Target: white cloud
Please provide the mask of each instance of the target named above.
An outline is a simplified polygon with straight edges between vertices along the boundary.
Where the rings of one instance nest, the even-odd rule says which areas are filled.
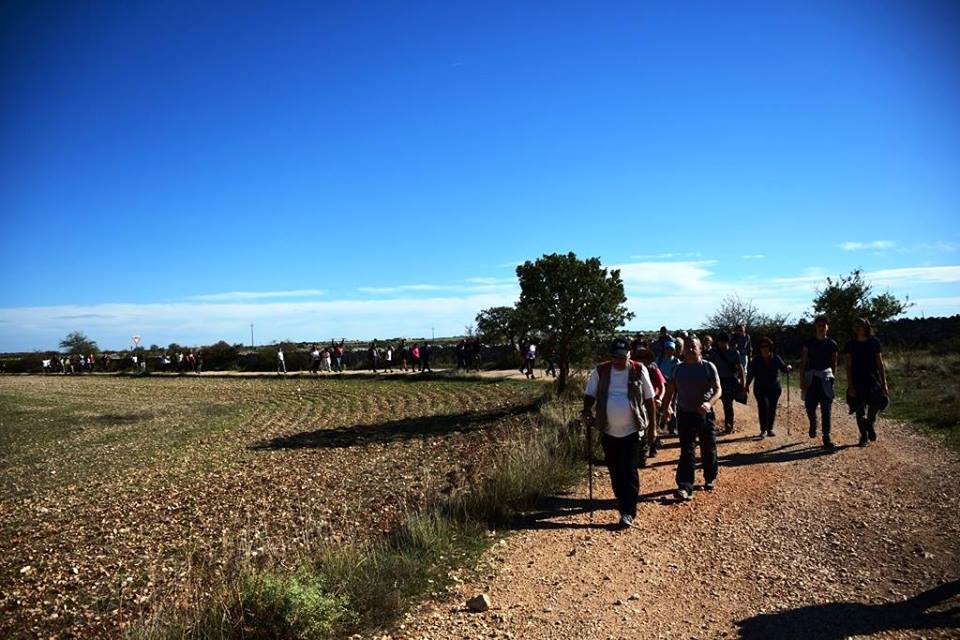
[[[876,250],[884,250],[892,248],[895,246],[895,242],[887,240],[877,240],[869,242],[849,241],[841,243],[839,246],[843,251],[856,251],[869,249]]]
[[[239,291],[218,293],[189,296],[187,299],[201,301],[234,301],[264,299],[281,298],[291,298],[312,297],[321,296],[326,294],[325,290],[315,289],[301,289],[299,290],[271,291],[263,291],[259,292],[249,291]]]
[[[249,299],[191,299],[168,303],[138,304],[121,303],[0,308],[0,350],[50,349],[69,331],[81,329],[106,348],[125,348],[131,335],[141,334],[145,343],[207,344],[220,339],[238,343],[249,340],[249,323],[253,323],[258,344],[281,339],[318,340],[339,337],[365,339],[373,337],[430,336],[432,327],[438,335],[459,335],[482,308],[511,304],[517,300],[518,287],[513,278],[474,277],[455,285],[422,284],[367,288],[374,298],[342,300],[279,300],[268,296]],[[631,310],[637,315],[630,328],[653,328],[661,325],[695,327],[728,295],[736,294],[755,303],[766,313],[789,313],[795,319],[809,308],[813,290],[822,285],[828,272],[821,267],[811,267],[796,276],[723,279],[715,274],[715,260],[666,262],[646,261],[606,266],[620,269]],[[960,265],[892,268],[865,273],[864,277],[878,287],[887,288],[900,297],[909,294],[916,305],[910,315],[949,315],[960,312]]]
[[[751,254],[749,255],[745,255],[741,256],[742,259],[749,260],[755,260],[764,259],[767,257],[763,254]]]
[[[702,254],[699,252],[687,252],[683,253],[663,253],[639,255],[631,256],[631,259],[638,260],[653,260],[666,259],[689,258],[699,258]]]

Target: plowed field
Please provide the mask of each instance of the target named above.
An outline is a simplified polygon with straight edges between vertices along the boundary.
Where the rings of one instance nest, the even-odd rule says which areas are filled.
[[[406,511],[483,473],[485,457],[493,451],[501,434],[524,423],[543,389],[541,384],[484,379],[257,379],[69,377],[0,377],[0,637],[115,637],[123,630],[199,596],[218,578],[242,563],[276,563],[289,566],[318,543],[358,541],[391,529]]]

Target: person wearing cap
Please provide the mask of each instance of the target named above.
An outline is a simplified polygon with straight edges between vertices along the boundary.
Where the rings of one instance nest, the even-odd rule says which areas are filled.
[[[760,437],[774,437],[774,427],[778,402],[782,392],[778,373],[788,373],[793,369],[784,362],[780,356],[774,353],[774,343],[772,339],[765,336],[759,341],[759,350],[760,354],[759,358],[749,360],[747,370],[746,390],[749,394],[751,384],[755,382],[754,395],[757,402],[757,409],[760,426]]]
[[[701,344],[697,338],[690,338],[685,346],[685,360],[676,367],[668,383],[663,405],[668,417],[673,413],[671,403],[675,397],[677,401],[676,415],[681,449],[676,474],[677,498],[684,501],[691,499],[695,480],[696,446],[699,438],[701,460],[704,478],[704,488],[710,492],[714,489],[718,473],[714,404],[722,395],[721,381],[715,365],[701,357]]]
[[[664,348],[667,342],[675,342],[674,338],[668,331],[666,326],[661,326],[659,332],[659,336],[650,346],[654,353],[657,360],[659,360],[663,355]]]
[[[624,527],[632,526],[635,517],[640,485],[639,472],[641,453],[648,438],[652,437],[654,430],[646,427],[656,423],[656,410],[653,390],[646,367],[630,360],[630,342],[619,337],[610,344],[610,360],[599,365],[592,372],[586,386],[581,416],[596,425],[600,431],[605,458],[620,516],[619,524]]]
[[[850,413],[855,413],[860,436],[858,445],[862,447],[877,439],[875,425],[877,414],[889,405],[889,395],[881,344],[872,333],[872,327],[866,318],[856,318],[853,327],[855,337],[847,342],[844,349],[848,385],[846,397]]]

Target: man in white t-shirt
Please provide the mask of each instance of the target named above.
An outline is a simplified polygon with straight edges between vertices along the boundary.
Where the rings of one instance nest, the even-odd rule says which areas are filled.
[[[287,370],[285,364],[285,357],[283,352],[282,347],[278,347],[277,356],[277,374],[287,375]]]
[[[632,525],[635,517],[640,485],[639,468],[642,448],[641,439],[653,436],[653,429],[647,429],[647,425],[656,424],[656,411],[653,388],[646,367],[629,359],[630,347],[628,340],[618,338],[610,344],[611,360],[596,367],[589,378],[585,391],[582,417],[593,422],[602,433],[602,443],[614,493],[617,499],[621,526],[628,527]]]

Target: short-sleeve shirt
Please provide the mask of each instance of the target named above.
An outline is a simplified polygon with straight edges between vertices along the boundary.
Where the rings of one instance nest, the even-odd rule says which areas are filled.
[[[879,372],[875,357],[883,351],[878,338],[872,337],[863,342],[853,339],[847,342],[843,352],[851,356],[851,373],[855,386],[871,383],[879,379]]]
[[[696,412],[702,404],[711,398],[715,388],[720,388],[720,379],[715,365],[707,360],[702,360],[698,363],[682,362],[675,367],[671,381],[676,387],[678,409],[687,412]]]
[[[631,365],[619,370],[611,366],[609,387],[607,395],[606,415],[607,419],[607,434],[614,437],[624,437],[637,432],[629,399],[628,385]],[[649,400],[654,397],[654,391],[646,367],[639,366],[641,392],[643,401]],[[599,384],[599,370],[595,367],[588,381],[584,394],[595,398]]]
[[[839,347],[833,339],[828,338],[821,340],[814,338],[810,338],[802,344],[807,350],[807,369],[824,370],[832,367],[833,354],[839,353]]]

